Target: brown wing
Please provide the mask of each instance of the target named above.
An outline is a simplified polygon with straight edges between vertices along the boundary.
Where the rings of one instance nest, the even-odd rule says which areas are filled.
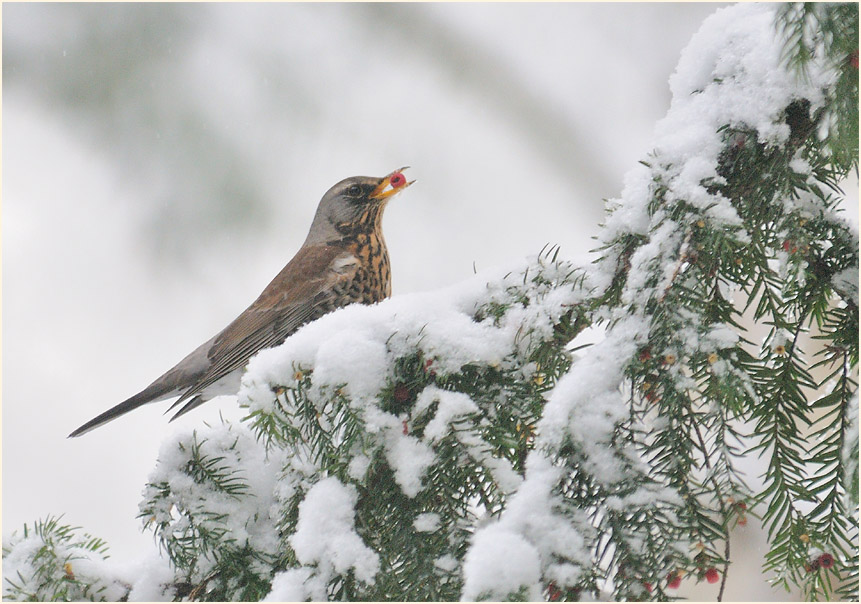
[[[302,325],[331,309],[332,289],[338,279],[348,278],[350,274],[343,272],[336,273],[329,269],[337,257],[347,251],[345,247],[325,244],[311,247],[303,247],[262,292],[258,299],[221,332],[216,337],[208,353],[211,364],[192,387],[185,391],[179,399],[172,405],[171,409],[199,394],[206,388],[236,369],[242,368],[252,356],[261,350],[281,343]],[[176,415],[178,416],[196,406],[194,399]]]

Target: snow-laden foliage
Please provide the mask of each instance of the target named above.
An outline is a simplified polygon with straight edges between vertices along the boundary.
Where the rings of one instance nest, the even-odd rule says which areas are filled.
[[[355,306],[306,326],[283,346],[261,354],[251,362],[239,396],[250,409],[249,421],[241,426],[220,426],[165,444],[141,512],[155,524],[162,543],[191,585],[207,582],[207,597],[232,597],[222,565],[240,562],[246,587],[260,585],[259,591],[240,594],[244,597],[266,597],[268,582],[274,579],[272,598],[327,599],[457,599],[463,582],[459,570],[475,524],[498,513],[522,480],[523,465],[547,391],[571,362],[564,346],[583,325],[588,288],[581,270],[546,255],[506,275],[478,275],[471,281],[446,291],[396,298],[372,307]],[[557,526],[576,538],[567,545],[570,564],[588,564],[589,554],[577,532],[557,520]]]
[[[4,586],[2,599],[39,601],[60,599],[68,601],[101,599],[108,600],[117,600],[125,596],[128,589],[106,563],[106,544],[99,539],[86,534],[79,535],[76,528],[61,524],[58,518],[50,518],[42,522],[37,522],[32,527],[25,525],[21,533],[15,533],[3,547]]]
[[[662,594],[663,578],[692,573],[701,579],[729,566],[729,530],[757,505],[773,538],[766,565],[778,583],[803,583],[810,594],[831,591],[837,567],[848,573],[857,563],[857,523],[838,497],[846,487],[838,460],[848,428],[847,405],[857,386],[857,287],[844,278],[857,272],[857,236],[837,213],[837,183],[855,161],[840,166],[822,140],[842,130],[822,128],[824,116],[832,116],[844,71],[855,69],[857,100],[857,57],[810,52],[803,75],[784,64],[782,43],[774,34],[775,6],[745,4],[716,12],[689,43],[671,80],[673,99],[669,114],[656,127],[655,151],[627,176],[621,199],[611,201],[611,212],[599,236],[604,254],[591,278],[611,282],[597,314],[608,322],[606,338],[574,365],[550,396],[525,476],[527,485],[539,456],[556,466],[571,455],[560,447],[565,442],[587,443],[594,437],[588,417],[598,408],[617,421],[629,414],[618,435],[633,441],[649,461],[649,478],[683,498],[678,522],[654,526],[629,503],[623,526],[640,539],[640,551],[615,544],[608,567],[616,596],[637,597],[636,580]],[[736,471],[738,457],[751,451],[771,456],[763,492],[751,493]],[[746,339],[741,316],[746,308],[773,328],[760,349]],[[692,547],[676,559],[661,541],[669,526],[685,525]],[[797,341],[813,321],[826,343],[819,362],[804,354]],[[817,551],[835,556],[825,572],[811,563]],[[816,381],[809,372],[819,365],[832,373]],[[854,20],[857,46],[857,7],[849,9],[842,22]],[[607,456],[605,471],[612,478],[620,468]],[[501,514],[500,525],[519,513],[512,506]],[[739,431],[752,423],[747,439]]]
[[[325,316],[250,361],[238,399],[249,410],[245,422],[198,429],[165,442],[139,508],[175,571],[171,581],[159,580],[158,598],[303,600],[664,599],[683,580],[723,584],[732,569],[730,529],[756,514],[770,534],[765,569],[776,584],[802,586],[808,595],[857,599],[858,363],[858,236],[840,216],[839,182],[857,163],[857,5],[738,5],[715,12],[689,44],[670,83],[674,98],[669,113],[657,126],[654,150],[627,178],[598,236],[601,258],[592,266],[575,266],[553,251],[439,292],[401,296],[371,307],[353,306]],[[138,582],[121,583],[99,569],[99,547],[73,550],[92,564],[63,577],[71,546],[44,530],[4,545],[5,597],[45,597],[71,580],[78,598],[140,596]],[[765,470],[759,485],[743,480],[738,463],[745,456],[761,456]],[[589,326],[604,329],[599,343],[574,351],[571,341]],[[766,327],[764,339],[750,336],[753,323]]]

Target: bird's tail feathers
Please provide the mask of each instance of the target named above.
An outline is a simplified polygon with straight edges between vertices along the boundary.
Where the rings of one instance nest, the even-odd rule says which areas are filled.
[[[166,389],[164,384],[160,384],[156,382],[137,394],[122,402],[87,422],[69,434],[69,438],[78,437],[141,406],[151,402],[155,402],[169,397],[173,394],[171,390]]]
[[[167,410],[166,413],[172,410],[179,404],[183,402],[185,403],[171,418],[169,421],[172,422],[181,416],[199,406],[208,400],[204,398],[201,394],[197,394],[190,399],[185,399],[182,397]]]

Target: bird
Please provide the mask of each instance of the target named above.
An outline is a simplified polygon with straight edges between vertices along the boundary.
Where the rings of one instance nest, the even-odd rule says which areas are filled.
[[[322,196],[303,246],[265,288],[256,300],[233,321],[141,391],[85,423],[70,434],[70,438],[80,436],[143,405],[179,396],[166,413],[179,407],[170,422],[214,397],[238,392],[241,375],[249,359],[261,350],[279,345],[301,326],[334,310],[355,303],[372,304],[391,296],[390,262],[381,227],[383,211],[391,198],[415,182],[405,180],[403,167],[383,177],[350,177],[335,184]]]

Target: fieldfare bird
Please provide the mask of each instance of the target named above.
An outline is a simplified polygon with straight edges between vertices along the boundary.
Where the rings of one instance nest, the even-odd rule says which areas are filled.
[[[302,247],[252,304],[224,329],[196,349],[142,391],[89,421],[70,434],[74,438],[145,404],[179,396],[168,412],[181,405],[171,421],[218,395],[237,393],[242,372],[250,358],[262,349],[279,345],[301,326],[338,308],[354,303],[375,303],[389,296],[391,291],[389,259],[381,228],[382,213],[390,198],[414,182],[407,182],[401,168],[382,178],[352,177],[337,183],[321,199],[307,237]]]

